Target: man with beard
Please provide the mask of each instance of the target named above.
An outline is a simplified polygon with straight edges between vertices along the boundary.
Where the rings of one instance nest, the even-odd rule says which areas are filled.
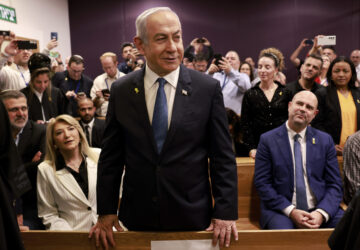
[[[84,131],[90,146],[93,147],[101,148],[101,146],[103,135],[105,125],[105,121],[103,120],[98,119],[94,117],[96,109],[92,100],[88,98],[83,98],[78,101],[78,112],[80,116],[80,122],[79,122]]]
[[[342,199],[342,183],[334,143],[330,135],[308,126],[318,112],[316,95],[309,91],[301,91],[294,96],[288,107],[289,117],[287,122],[279,127],[265,133],[261,136],[256,155],[254,182],[261,200],[261,211],[260,226],[265,229],[324,228],[334,228],[344,213],[339,206]]]
[[[37,169],[38,164],[41,162],[45,153],[45,129],[46,131],[45,125],[38,124],[28,119],[28,110],[27,101],[25,95],[19,91],[13,90],[8,90],[1,93],[0,97],[6,108],[10,121],[12,138],[13,138],[31,184],[32,188],[29,192],[24,193],[21,198],[22,205],[17,206],[18,222],[21,227],[23,225],[35,230],[44,229],[43,225],[37,215],[37,196],[36,191]]]

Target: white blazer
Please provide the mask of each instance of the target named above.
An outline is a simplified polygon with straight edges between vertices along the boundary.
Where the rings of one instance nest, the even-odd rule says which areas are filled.
[[[96,194],[97,172],[97,164],[87,157],[87,167],[89,191],[88,200],[82,190],[73,176],[68,170],[64,168],[55,172],[53,167],[46,162],[42,162],[38,167],[37,182],[38,214],[46,228],[50,230],[84,230],[88,231],[97,221],[97,207]],[[95,152],[100,154],[100,149],[93,149]]]

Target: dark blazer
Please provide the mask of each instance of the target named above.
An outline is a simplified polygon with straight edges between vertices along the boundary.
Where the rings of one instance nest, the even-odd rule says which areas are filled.
[[[331,135],[335,143],[335,144],[339,144],[340,140],[342,125],[341,110],[336,88],[329,86],[318,91],[320,94],[325,96],[324,100],[319,104],[320,108],[319,107],[320,113],[319,111],[318,117],[312,124],[312,126],[328,133]],[[360,130],[360,89],[355,88],[350,90],[353,97],[356,108],[357,114],[357,129]]]
[[[0,102],[0,179],[0,249],[14,249],[19,250],[24,248],[14,210],[13,203],[14,198],[21,193],[21,188],[16,182],[15,178],[17,174],[16,170],[19,165],[19,159],[15,144],[11,134],[11,130],[7,112],[2,102]]]
[[[353,198],[345,212],[344,215],[337,225],[335,229],[328,239],[328,244],[332,250],[356,250],[360,249],[360,189]]]
[[[260,224],[264,229],[268,222],[276,212],[281,214],[283,209],[291,205],[294,187],[294,170],[290,145],[286,125],[283,125],[262,135],[260,141],[256,154],[254,182],[261,200],[261,213]],[[307,175],[310,187],[316,197],[317,203],[316,208],[322,209],[328,213],[330,218],[335,215],[338,210],[342,197],[342,184],[334,144],[332,139],[328,134],[308,126],[306,133],[306,163]]]
[[[62,72],[57,72],[52,78],[52,86],[54,86],[62,90],[65,95],[67,91],[73,90],[77,93],[82,92],[84,92],[88,98],[92,98],[90,96],[90,92],[93,85],[93,80],[84,74],[82,74],[82,76],[80,80],[79,81],[75,81],[70,78],[67,70],[66,70]],[[76,116],[78,116],[78,113],[77,108],[78,110],[77,101],[73,98],[69,99],[69,100],[71,108],[71,115]]]
[[[97,206],[99,214],[115,214],[118,207],[119,188],[125,165],[126,169],[123,186],[123,191],[119,214],[119,218],[129,230],[204,230],[210,223],[212,218],[231,220],[237,220],[237,172],[220,85],[218,81],[210,77],[186,68],[181,65],[179,78],[176,91],[170,127],[161,154],[157,153],[155,141],[146,106],[144,91],[144,69],[127,74],[112,85],[103,143],[103,147],[99,161],[97,191]],[[212,206],[211,191],[216,205]],[[210,173],[212,190],[210,189],[209,174]],[[209,169],[208,158],[210,162],[210,171]]]
[[[57,116],[63,114],[70,114],[69,106],[69,102],[64,93],[59,89],[55,87],[51,87],[51,102],[48,95],[45,90],[42,97],[42,104],[39,100],[35,93],[32,92],[30,86],[28,86],[21,90],[27,98],[27,102],[29,110],[29,119],[33,121],[43,120],[42,110],[41,107],[43,107],[46,120],[47,122],[50,118],[54,118]]]
[[[91,141],[91,147],[101,148],[102,144],[102,142],[105,126],[105,120],[103,120],[95,118],[94,123],[92,130]],[[84,130],[84,124],[81,122],[79,122],[83,130]]]

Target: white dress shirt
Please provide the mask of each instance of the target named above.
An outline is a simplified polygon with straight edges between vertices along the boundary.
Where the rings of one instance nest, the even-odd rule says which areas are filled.
[[[309,210],[313,209],[316,207],[317,201],[315,196],[310,187],[309,182],[307,175],[306,162],[306,128],[300,132],[298,133],[292,130],[288,125],[288,121],[287,120],[286,125],[287,131],[291,149],[293,166],[294,172],[294,188],[292,200],[292,205],[289,206],[283,210],[283,213],[289,216],[291,212],[295,207],[296,209],[296,182],[295,169],[294,146],[294,137],[296,134],[300,134],[299,141],[301,149],[303,167],[303,171],[307,198],[307,203]],[[316,211],[320,212],[325,218],[327,222],[329,218],[329,216],[324,210],[320,209],[316,209]]]
[[[160,84],[157,84],[157,79],[161,77],[159,76],[149,68],[147,64],[146,65],[144,80],[144,84],[145,98],[150,124],[152,124],[153,115],[156,98],[158,88]],[[180,66],[169,74],[162,77],[168,82],[164,85],[164,89],[167,100],[168,114],[168,128],[170,125],[171,119],[176,90],[177,84],[179,78]]]
[[[110,78],[107,74],[108,73],[104,73],[98,76],[94,79],[92,89],[91,87],[90,95],[93,100],[96,96],[96,92],[104,89],[108,89],[110,90],[113,83],[121,77],[126,75],[118,70],[114,78]],[[106,116],[108,107],[108,101],[104,100],[104,101],[101,106],[102,107],[97,108],[96,113],[100,116]]]

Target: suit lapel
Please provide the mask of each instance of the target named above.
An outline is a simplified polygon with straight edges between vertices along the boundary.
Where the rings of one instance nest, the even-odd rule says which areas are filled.
[[[95,204],[96,206],[96,193],[97,175],[97,164],[89,160],[87,160],[87,164],[88,180],[88,189],[89,191],[88,196],[88,200],[90,203],[91,204]]]
[[[32,132],[32,126],[30,122],[31,121],[28,121],[25,126],[20,136],[20,137],[17,149],[18,148],[19,155],[22,155],[25,150],[26,149],[28,144],[31,140],[30,140]]]
[[[144,82],[145,68],[143,68],[135,78],[134,82],[132,86],[129,90],[130,101],[134,104],[134,107],[136,111],[136,113],[139,118],[139,122],[143,127],[151,142],[154,151],[157,152],[156,145],[154,137],[152,128],[150,122],[147,110],[145,98]]]
[[[60,182],[64,187],[65,189],[79,200],[86,204],[88,206],[90,205],[89,202],[84,194],[82,190],[70,172],[64,168],[55,172]]]
[[[307,127],[306,136],[306,166],[307,176],[310,176],[311,174],[312,168],[310,167],[315,166],[316,166],[316,162],[312,162],[317,158],[315,156],[318,154],[317,149],[318,149],[316,145],[317,145],[317,141],[318,141],[316,137],[313,129],[309,126]]]
[[[183,112],[187,105],[191,97],[192,88],[191,87],[191,78],[187,69],[180,64],[180,71],[174,100],[171,121],[170,125],[163,148],[162,153],[163,154],[171,143],[171,141],[176,133],[176,129],[182,124]]]
[[[283,157],[286,161],[288,167],[293,168],[292,156],[290,144],[286,126],[284,123],[279,131],[278,131],[276,140],[277,144],[283,156]]]

